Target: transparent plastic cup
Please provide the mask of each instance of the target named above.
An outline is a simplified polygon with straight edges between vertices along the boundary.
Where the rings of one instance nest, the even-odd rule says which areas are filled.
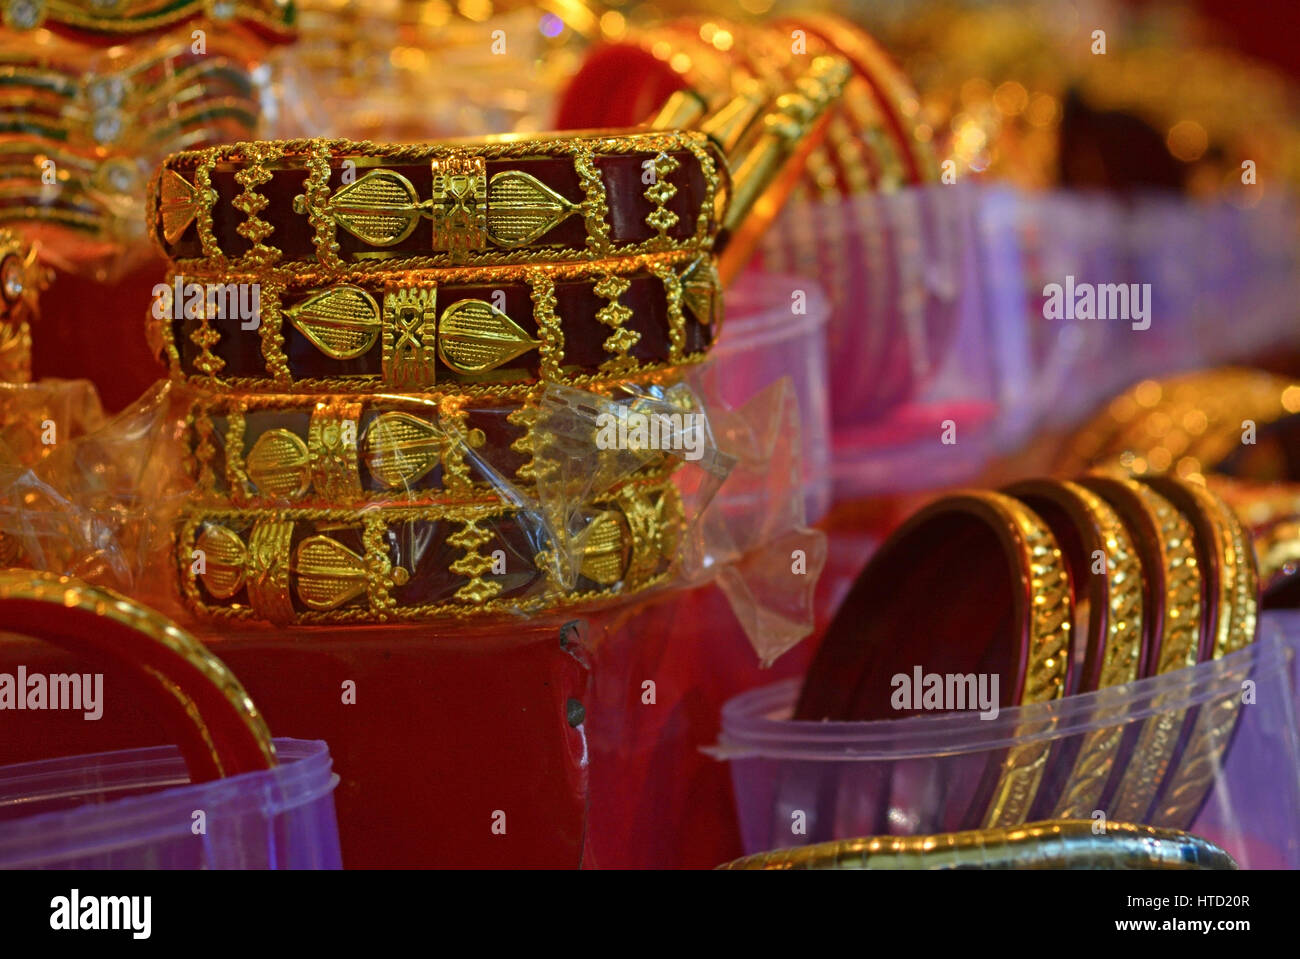
[[[178,748],[158,747],[78,756],[0,767],[0,867],[33,869],[340,869],[341,861],[333,792],[338,780],[325,742],[276,738],[279,767],[193,785]]]
[[[1300,738],[1297,731],[1293,666],[1300,640],[1300,617],[1270,614],[1262,619],[1261,637],[1253,646],[1214,662],[1098,692],[1049,703],[1003,710],[992,720],[981,720],[975,712],[951,713],[872,722],[821,722],[789,720],[802,680],[791,679],[741,694],[723,706],[721,739],[710,753],[729,762],[745,854],[858,836],[928,834],[978,826],[988,793],[980,787],[1014,747],[1049,756],[1045,782],[1059,776],[1081,749],[1114,731],[1131,744],[1143,725],[1167,719],[1191,723],[1246,696],[1252,701],[1236,707],[1236,722],[1221,753],[1207,758],[1213,781],[1180,827],[1219,844],[1244,868],[1300,868]],[[1133,755],[1120,749],[1114,762],[1122,775]],[[1036,809],[1030,818],[1049,818]]]

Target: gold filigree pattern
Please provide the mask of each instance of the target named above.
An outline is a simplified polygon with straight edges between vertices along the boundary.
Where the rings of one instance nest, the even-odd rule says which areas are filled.
[[[500,581],[491,577],[494,561],[486,547],[505,530],[525,520],[516,507],[496,501],[402,507],[371,507],[362,518],[352,509],[292,507],[261,509],[189,507],[182,519],[176,550],[186,597],[195,613],[211,618],[312,624],[431,620],[518,614],[588,604],[653,587],[669,576],[683,520],[681,500],[670,480],[633,481],[593,506],[621,514],[621,522],[601,521],[577,557],[586,570],[607,579],[619,553],[630,557],[623,579],[607,584],[583,576],[584,587],[566,589],[552,582],[544,569],[511,570],[515,582],[525,581],[527,590],[503,597]],[[402,541],[407,523],[455,523],[447,542],[463,552],[447,564],[441,551],[421,552],[417,570],[394,564],[388,543]],[[218,573],[197,571],[191,559],[199,543],[221,543],[223,563]],[[360,556],[341,541],[348,530],[362,534],[366,556]],[[617,549],[610,536],[611,523],[627,536]],[[418,580],[422,596],[447,597],[425,600],[409,593]],[[290,550],[296,535],[302,537],[291,562]]]

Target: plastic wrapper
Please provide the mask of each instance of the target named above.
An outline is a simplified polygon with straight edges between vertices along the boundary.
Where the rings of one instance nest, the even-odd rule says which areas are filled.
[[[115,587],[175,616],[179,596],[191,614],[227,622],[337,624],[530,614],[613,601],[649,589],[727,574],[765,657],[806,635],[812,619],[802,585],[793,599],[754,580],[763,566],[741,567],[743,557],[776,542],[786,583],[793,549],[781,538],[812,539],[801,561],[814,578],[822,560],[816,534],[802,531],[798,414],[788,383],[779,384],[741,411],[707,407],[688,384],[620,388],[608,396],[551,385],[526,401],[386,395],[367,397],[220,397],[162,383],[128,410],[91,430],[39,448],[21,431],[28,455],[9,458],[0,488],[0,530],[30,565]],[[268,599],[254,573],[272,532],[287,566],[286,589]],[[744,496],[709,506],[738,462],[750,486]],[[774,619],[752,612],[775,601]]]
[[[102,282],[119,278],[152,253],[144,228],[146,184],[160,160],[175,150],[255,138],[272,95],[261,59],[268,48],[263,38],[238,24],[199,21],[159,34],[136,36],[108,47],[80,43],[45,29],[0,37],[0,64],[8,71],[11,96],[0,110],[0,168],[6,183],[0,202],[0,223],[19,226],[27,237],[41,242],[43,260],[60,269],[87,274]]]
[[[975,713],[952,713],[864,723],[789,721],[801,680],[793,679],[747,692],[728,702],[722,713],[722,734],[713,755],[729,761],[746,853],[868,835],[919,835],[978,826],[988,799],[987,787],[1020,749],[1047,758],[1030,817],[1040,819],[1062,809],[1104,825],[1115,793],[1108,783],[1129,776],[1142,765],[1140,732],[1147,728],[1180,729],[1177,748],[1141,821],[1188,830],[1221,846],[1244,868],[1296,868],[1300,862],[1300,742],[1297,738],[1296,691],[1292,676],[1300,621],[1293,614],[1265,615],[1259,639],[1248,648],[1215,661],[1098,692],[1002,711],[988,720]],[[1083,779],[1063,775],[1071,770],[1087,770]]]

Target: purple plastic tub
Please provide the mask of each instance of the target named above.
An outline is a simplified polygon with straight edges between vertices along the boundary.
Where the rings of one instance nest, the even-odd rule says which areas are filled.
[[[1117,733],[1135,732],[1159,716],[1190,722],[1236,704],[1236,726],[1222,742],[1224,751],[1208,760],[1213,779],[1201,802],[1179,826],[1220,845],[1244,868],[1300,868],[1300,732],[1297,728],[1293,663],[1300,640],[1300,615],[1269,613],[1261,619],[1261,638],[1251,647],[1213,662],[1102,691],[1032,706],[1002,710],[995,719],[982,720],[972,713],[948,713],[873,722],[814,722],[789,720],[802,681],[796,678],[746,692],[723,706],[721,741],[708,752],[729,761],[744,851],[749,854],[836,839],[885,834],[914,836],[971,827],[971,810],[983,808],[976,795],[982,776],[1014,747],[1046,758],[1079,753],[1077,748]],[[1113,810],[1102,806],[1079,818],[1111,817]],[[1115,757],[1121,776],[1130,764],[1122,749]],[[1030,819],[1049,818],[1035,809]]]
[[[78,756],[0,767],[0,868],[39,869],[340,869],[341,861],[333,792],[338,780],[325,742],[275,739],[280,766],[192,786],[181,753],[171,746]]]

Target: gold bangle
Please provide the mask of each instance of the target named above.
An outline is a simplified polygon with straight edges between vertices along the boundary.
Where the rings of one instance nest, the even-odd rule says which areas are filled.
[[[465,395],[525,389],[538,381],[590,386],[703,361],[721,326],[721,290],[711,257],[686,251],[544,266],[459,267],[386,276],[365,272],[288,273],[280,270],[173,275],[155,288],[154,326],[173,376],[214,391],[376,392],[453,386]],[[590,341],[593,327],[604,334],[597,344]],[[257,292],[258,316],[252,314],[252,290]]]
[[[0,603],[6,607],[8,625],[74,652],[90,652],[109,656],[132,669],[146,674],[163,699],[175,698],[186,721],[191,742],[182,743],[188,761],[202,760],[204,769],[191,766],[191,773],[223,776],[275,766],[275,748],[263,718],[233,673],[194,637],[157,612],[115,592],[47,572],[0,570]],[[69,615],[94,616],[101,629],[90,630]],[[12,622],[19,616],[38,627],[29,631]]]
[[[1199,811],[1221,768],[1221,759],[1235,728],[1240,708],[1240,697],[1228,695],[1201,706],[1197,711],[1180,761],[1167,777],[1148,817],[1153,825],[1175,827],[1188,826]],[[1242,649],[1254,641],[1257,628],[1259,575],[1252,549],[1240,521],[1222,500],[1202,487],[1191,485],[1202,511],[1215,519],[1217,545],[1221,552],[1220,599],[1210,658],[1217,659]]]
[[[720,869],[759,869],[776,870],[841,869],[936,870],[947,869],[1203,869],[1232,870],[1238,866],[1224,850],[1201,838],[1176,830],[1114,822],[1106,822],[1103,834],[1095,833],[1095,821],[1054,820],[1020,826],[920,836],[889,836],[842,840],[758,854],[724,864]]]
[[[348,506],[440,504],[495,500],[503,486],[533,492],[541,459],[546,459],[546,430],[540,425],[540,396],[528,396],[519,401],[490,400],[473,403],[456,393],[428,393],[417,395],[200,395],[191,404],[187,417],[188,469],[195,482],[194,501],[225,506],[314,506],[336,508]],[[669,475],[677,464],[668,454],[646,451],[634,477]],[[667,390],[663,394],[664,404],[678,405],[686,401]],[[594,425],[591,449],[597,449]]]
[[[714,202],[725,184],[726,163],[704,134],[647,131],[567,136],[553,134],[524,139],[504,137],[479,143],[388,145],[325,139],[254,142],[171,155],[150,188],[150,227],[162,251],[181,271],[246,270],[273,262],[290,271],[369,269],[381,272],[449,266],[588,260],[673,250],[710,251],[717,229]],[[223,233],[215,212],[220,205],[244,214],[244,221]],[[573,221],[583,224],[559,241],[551,235]],[[621,204],[611,220],[608,203],[613,195]],[[610,194],[606,177],[617,180],[618,192]]]
[[[1196,665],[1202,627],[1203,605],[1203,573],[1198,563],[1195,534],[1188,519],[1165,498],[1142,484],[1124,481],[1143,498],[1160,522],[1161,536],[1168,558],[1166,569],[1165,617],[1159,650],[1152,667],[1152,675],[1160,675]],[[1108,803],[1110,816],[1122,820],[1139,819],[1145,815],[1163,780],[1176,744],[1182,716],[1164,711],[1145,721],[1117,790]]]
[[[1087,604],[1088,628],[1078,630],[1075,641],[1097,651],[1086,653],[1083,662],[1097,656],[1095,688],[1100,689],[1122,685],[1137,680],[1144,636],[1144,579],[1142,563],[1127,529],[1113,508],[1092,491],[1074,482],[1061,482],[1059,487],[1079,504],[1092,530],[1092,535],[1083,537],[1080,575],[1098,577],[1089,547],[1094,545],[1103,553],[1104,577]],[[1119,729],[1103,729],[1089,734],[1083,739],[1051,816],[1063,819],[1090,817],[1111,773],[1121,738]],[[1033,507],[1033,485],[1012,488],[1012,492]],[[1077,693],[1093,692],[1093,686],[1086,677],[1075,686]],[[1075,581],[1076,597],[1083,591],[1081,582]],[[1083,604],[1076,598],[1075,612],[1079,613]]]
[[[1031,601],[1030,645],[1024,687],[1019,706],[1058,700],[1064,693],[1070,657],[1072,623],[1074,615],[1070,575],[1050,528],[1033,511],[1016,500],[1001,493],[979,492],[975,494],[1004,513],[1026,545],[1028,565],[1022,573]],[[1010,827],[1024,821],[1034,803],[1050,749],[1050,742],[1041,738],[1007,750],[990,805],[984,816],[984,828]],[[1034,735],[1051,726],[1044,727],[1041,723],[1026,724],[1016,728],[1016,737]]]
[[[193,612],[205,618],[237,621],[264,620],[280,625],[448,620],[540,612],[580,605],[592,605],[652,588],[668,578],[684,520],[681,498],[671,480],[631,480],[592,504],[592,520],[575,543],[554,543],[539,510],[517,508],[499,501],[413,507],[378,506],[367,509],[252,509],[188,507],[183,517],[176,553],[184,596]],[[581,560],[571,577],[557,575],[568,569],[566,548],[575,548]]]

